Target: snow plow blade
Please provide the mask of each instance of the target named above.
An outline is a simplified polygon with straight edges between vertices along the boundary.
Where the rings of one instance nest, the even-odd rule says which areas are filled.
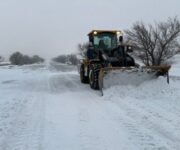
[[[101,69],[99,73],[98,81],[99,85],[99,89],[101,93],[102,97],[103,95],[104,81],[104,77],[111,72],[114,72],[120,74],[126,73],[125,74],[134,76],[135,74],[139,77],[140,75],[140,78],[143,73],[144,75],[153,77],[164,76],[167,78],[167,82],[169,85],[169,70],[171,67],[172,66],[165,65],[163,66],[144,66],[137,68],[139,67],[109,67],[101,68]],[[132,79],[135,80],[136,80],[136,78]],[[145,78],[143,79],[147,79],[149,78]],[[125,80],[124,82],[126,82]],[[127,81],[127,78],[126,79]]]

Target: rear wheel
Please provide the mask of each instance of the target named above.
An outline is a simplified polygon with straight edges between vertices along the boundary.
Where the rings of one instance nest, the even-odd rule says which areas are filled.
[[[99,73],[101,66],[102,65],[96,64],[92,64],[91,66],[90,64],[89,75],[89,83],[91,88],[94,89],[99,89],[99,84],[98,79]]]
[[[89,82],[89,78],[86,76],[85,75],[85,71],[83,63],[80,68],[80,79],[81,83],[88,83]]]

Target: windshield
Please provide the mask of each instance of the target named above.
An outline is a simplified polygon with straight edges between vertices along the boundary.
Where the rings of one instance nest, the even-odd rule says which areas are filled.
[[[117,38],[116,34],[110,33],[98,33],[98,34],[94,36],[94,45],[95,49],[102,49],[106,51],[108,50],[108,51],[113,49],[117,47]]]

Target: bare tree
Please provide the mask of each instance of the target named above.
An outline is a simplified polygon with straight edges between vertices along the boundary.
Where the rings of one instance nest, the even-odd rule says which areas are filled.
[[[165,63],[166,63],[167,60],[175,55],[180,52],[180,47],[178,42],[178,38],[180,35],[180,22],[177,17],[173,18],[169,18],[166,22],[155,23],[155,25],[146,25],[142,22],[138,22],[133,25],[132,29],[126,31],[127,37],[126,36],[128,43],[129,43],[133,45],[135,49],[135,54],[142,60],[145,65],[159,65]]]
[[[89,46],[89,43],[87,41],[86,43],[78,44],[77,48],[78,46],[78,49],[79,53],[80,51],[80,55],[84,57],[85,55],[86,57],[86,53]]]
[[[77,65],[78,61],[77,56],[75,54],[71,54],[67,56],[69,60],[69,62],[73,65]]]

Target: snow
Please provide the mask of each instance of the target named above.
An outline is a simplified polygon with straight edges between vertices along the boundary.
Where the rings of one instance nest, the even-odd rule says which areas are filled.
[[[125,84],[124,80],[119,80],[116,85],[110,87],[111,79],[109,83],[105,80],[108,85],[104,90],[104,96],[102,97],[99,91],[95,91],[90,89],[89,85],[80,83],[77,68],[52,62],[48,63],[24,66],[0,66],[0,150],[180,150],[180,92],[180,71],[179,69],[178,58],[173,65],[170,74],[170,84],[167,84],[166,79],[162,77],[156,78],[151,78],[143,77],[144,82],[142,82],[142,77],[128,76],[128,84]],[[136,84],[129,84],[135,81]],[[123,73],[120,77],[124,77]]]
[[[147,74],[149,73],[139,71],[139,69],[135,68],[137,69],[128,70],[124,71],[120,70],[122,71],[117,71],[117,70],[109,72],[104,78],[104,85],[103,85],[105,89],[116,86],[117,85],[125,86],[130,85],[136,86],[140,85],[146,81],[150,81],[154,79],[156,79],[156,76],[155,78],[154,73],[150,74]]]

